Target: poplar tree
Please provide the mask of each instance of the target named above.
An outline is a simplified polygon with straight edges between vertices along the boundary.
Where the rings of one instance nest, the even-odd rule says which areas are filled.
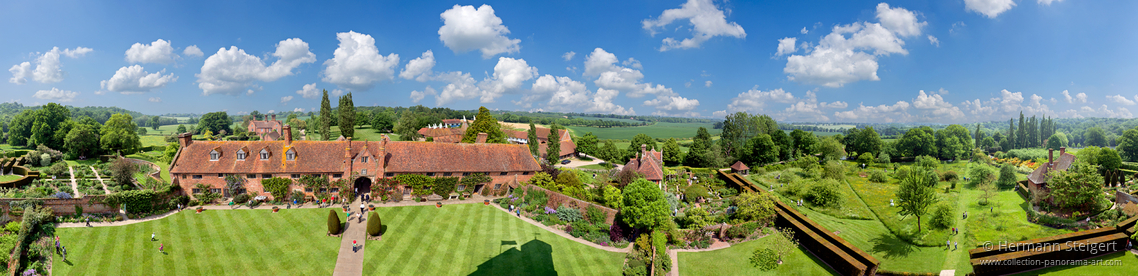
[[[529,126],[528,135],[527,140],[528,138],[528,146],[530,151],[533,156],[539,156],[539,142],[536,133],[536,128],[534,123],[530,122]]]
[[[357,118],[351,92],[350,92],[340,97],[338,109],[339,113],[339,123],[341,134],[344,137],[349,138],[354,136],[354,128]]]
[[[331,110],[330,103],[327,90],[323,90],[323,94],[322,98],[320,114],[320,133],[324,140],[330,140],[330,136]]]

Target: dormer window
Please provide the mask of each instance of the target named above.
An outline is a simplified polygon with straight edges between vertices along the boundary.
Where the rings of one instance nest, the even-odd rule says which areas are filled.
[[[243,150],[239,150],[236,154],[236,156],[237,160],[242,161],[244,161],[246,157],[246,152]]]
[[[268,160],[269,158],[269,153],[266,149],[262,149],[260,152],[260,159],[263,160]]]
[[[296,156],[295,151],[291,149],[290,150],[286,152],[286,160],[289,161],[294,161]]]
[[[214,150],[210,152],[210,161],[215,161],[219,160],[220,154],[220,152]]]

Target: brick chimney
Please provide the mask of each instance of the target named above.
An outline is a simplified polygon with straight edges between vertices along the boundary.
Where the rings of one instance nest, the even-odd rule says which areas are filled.
[[[272,116],[272,121],[276,121],[276,115],[274,114],[270,116]]]
[[[475,143],[480,144],[484,143],[486,142],[488,138],[488,134],[486,133],[478,133]]]
[[[1054,149],[1050,148],[1048,150],[1048,166],[1052,166],[1054,165],[1054,161],[1053,156]]]
[[[184,148],[191,144],[192,144],[192,134],[188,132],[187,133],[183,133],[178,136],[180,147]]]
[[[1060,157],[1061,159],[1064,153],[1065,155],[1065,147],[1060,147]]]
[[[286,141],[286,145],[291,145],[292,140],[291,127],[291,126],[287,124],[283,126],[282,130],[285,141]]]

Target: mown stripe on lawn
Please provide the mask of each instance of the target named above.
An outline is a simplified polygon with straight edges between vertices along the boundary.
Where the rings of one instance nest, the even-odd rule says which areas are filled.
[[[415,238],[422,238],[424,233],[409,233],[407,230],[411,228],[414,220],[429,221],[424,216],[426,208],[397,207],[403,209],[408,209],[404,219],[397,225],[395,225],[396,229],[389,228],[390,238],[382,241],[393,243],[386,247],[391,250],[392,254],[389,258],[385,259],[388,265],[395,265],[390,268],[391,275],[402,275],[403,271],[412,265],[408,261],[419,247],[428,248],[421,245],[421,241]]]
[[[470,252],[471,247],[470,244],[473,239],[477,225],[470,225],[485,215],[485,209],[474,209],[479,207],[475,207],[464,213],[460,220],[459,228],[461,231],[458,235],[458,241],[456,245],[457,250],[452,250],[448,255],[447,260],[451,260],[458,265],[442,266],[444,270],[440,275],[457,275],[471,266],[470,254],[457,254],[459,251],[464,252]],[[477,205],[469,205],[472,206],[479,206]],[[464,207],[466,205],[459,205]]]

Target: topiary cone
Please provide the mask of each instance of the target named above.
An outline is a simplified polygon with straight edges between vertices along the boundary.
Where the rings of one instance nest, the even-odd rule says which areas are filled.
[[[373,212],[368,217],[367,229],[367,233],[372,236],[379,236],[381,229],[381,222],[380,218],[377,213]]]
[[[333,235],[338,234],[341,230],[341,223],[337,213],[333,210],[330,210],[328,221],[328,232]]]

